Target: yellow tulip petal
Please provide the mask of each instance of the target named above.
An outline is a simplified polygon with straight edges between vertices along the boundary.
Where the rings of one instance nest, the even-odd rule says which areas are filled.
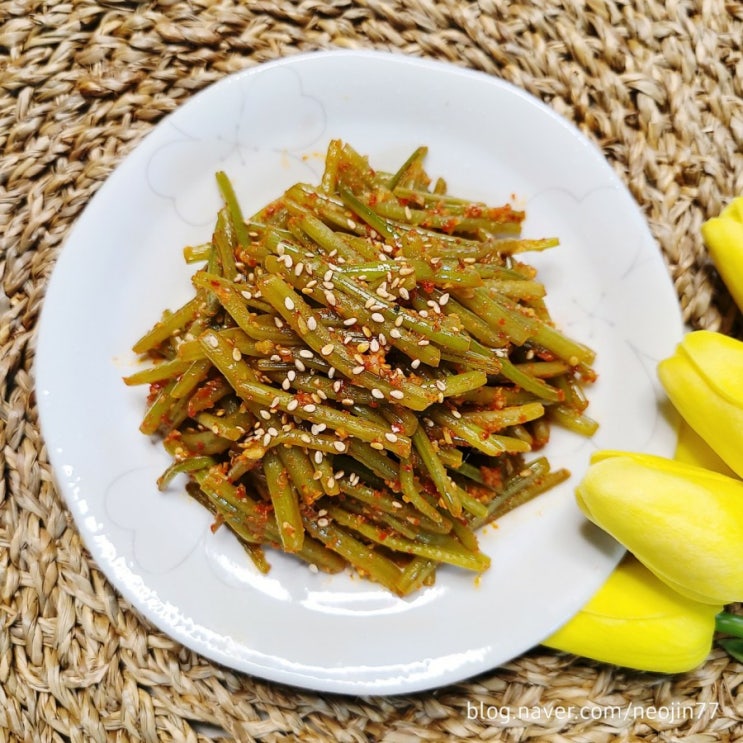
[[[743,343],[718,333],[710,331],[696,331],[687,335],[672,356],[661,361],[657,368],[659,379],[674,406],[685,420],[739,476],[743,476],[743,384]]]
[[[743,199],[739,197],[726,207],[720,215],[709,220],[702,225],[701,232],[711,258],[721,277],[739,308],[743,309]]]
[[[681,419],[678,430],[678,438],[674,458],[677,461],[702,467],[735,478],[735,473],[692,427],[685,421]]]
[[[699,467],[652,455],[612,453],[608,456],[597,455],[575,492],[578,504],[588,518],[613,536],[664,582],[686,596],[702,602],[722,604],[743,600],[743,482]]]
[[[543,645],[600,661],[647,671],[673,673],[688,671],[702,663],[710,652],[716,616],[723,606],[697,602],[684,597],[665,585],[635,558],[628,554],[599,590],[574,617],[544,641]]]

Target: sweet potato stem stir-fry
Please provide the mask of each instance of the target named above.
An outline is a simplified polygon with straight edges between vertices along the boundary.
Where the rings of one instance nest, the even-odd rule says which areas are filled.
[[[149,384],[150,394],[140,431],[161,437],[174,462],[158,481],[162,489],[178,474],[186,475],[188,492],[214,514],[215,525],[231,528],[261,572],[270,569],[263,548],[276,547],[307,562],[313,571],[337,572],[347,567],[403,596],[433,582],[437,565],[448,564],[479,573],[489,568],[489,558],[479,548],[476,530],[569,477],[535,453],[547,442],[552,422],[590,436],[597,426],[586,414],[585,384],[594,380],[592,350],[562,334],[550,319],[536,271],[518,258],[524,252],[555,247],[556,239],[523,239],[519,233],[525,214],[508,205],[495,208],[447,195],[444,181],[432,182],[423,167],[425,148],[418,148],[396,173],[378,172],[347,143],[332,141],[319,187],[299,183],[247,220],[224,172],[216,175],[223,202],[210,244],[185,248],[186,261],[205,263],[193,274],[194,297],[179,309],[166,313],[133,347],[154,363],[124,379],[129,384]]]

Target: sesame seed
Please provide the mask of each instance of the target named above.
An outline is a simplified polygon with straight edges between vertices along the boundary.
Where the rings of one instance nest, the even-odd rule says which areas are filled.
[[[285,308],[291,311],[294,310],[295,306],[293,301],[290,297],[286,297],[284,301]]]
[[[383,333],[379,333],[378,339],[379,343],[383,346],[387,345],[387,341],[386,337]]]
[[[326,280],[322,282],[323,287],[327,290],[331,290],[335,288],[335,286],[333,282]]]
[[[279,243],[277,246],[277,252],[279,256],[283,256],[285,252],[285,247],[283,243]]]
[[[328,356],[332,353],[334,349],[334,345],[331,343],[324,345],[321,350],[321,354],[324,356]]]
[[[453,417],[457,419],[461,419],[462,418],[462,414],[457,410],[451,410]]]
[[[353,375],[357,375],[362,373],[365,369],[366,368],[362,365],[358,365],[358,366],[353,367],[352,372]]]
[[[377,399],[384,399],[384,395],[382,391],[377,388],[373,388],[371,391],[372,396]]]
[[[232,353],[232,357],[234,361],[240,361],[242,358],[242,354],[238,348],[233,348]]]
[[[424,338],[424,339],[419,340],[418,343],[419,346],[425,346],[429,345],[430,341],[429,340]]]
[[[335,296],[332,292],[328,290],[328,291],[325,292],[325,298],[329,305],[334,306],[337,304],[337,300]]]
[[[308,289],[312,290],[318,283],[317,279],[313,279],[306,283],[306,289]],[[307,270],[307,274],[311,274],[310,268],[308,265]]]
[[[335,441],[334,443],[334,447],[338,452],[342,452],[346,451],[346,444],[340,441]]]
[[[292,399],[287,405],[287,410],[291,412],[292,411],[296,410],[299,404],[297,400],[296,399]]]
[[[308,568],[311,573],[315,574],[319,573],[319,569],[317,565],[313,563],[310,563],[308,567]]]
[[[383,315],[378,312],[376,312],[371,315],[371,319],[375,322],[379,323],[383,323],[385,319]]]
[[[349,229],[353,230],[356,229],[356,224],[353,220],[349,218],[346,223]]]
[[[408,266],[403,266],[405,267],[400,268],[399,273],[400,276],[408,276],[413,274],[414,273],[414,269],[412,267]]]
[[[325,527],[329,525],[329,521],[327,518],[323,517],[318,519],[317,524],[321,527]],[[332,487],[332,485],[330,485],[330,479],[328,482],[328,487]]]
[[[411,363],[411,367],[414,369],[418,369],[421,363],[421,359],[415,358],[417,359],[413,359]]]
[[[310,331],[312,331],[316,330],[317,326],[317,322],[314,316],[310,316],[307,321],[307,326]]]
[[[380,345],[378,339],[374,338],[373,338],[369,344],[371,351],[375,353],[379,351]]]
[[[356,349],[359,354],[363,354],[364,353],[370,349],[370,343],[366,341],[363,341],[356,346]]]
[[[401,297],[405,300],[409,300],[410,296],[408,290],[404,287],[400,287],[399,292],[400,297]]]
[[[294,272],[297,277],[301,276],[302,273],[304,269],[304,263],[300,261],[296,264]]]
[[[260,417],[264,419],[265,420],[270,420],[271,418],[271,414],[266,410],[261,409],[259,412]]]
[[[377,450],[382,450],[384,449],[384,445],[380,442],[375,441],[370,443],[370,447]]]
[[[427,318],[429,314],[427,310],[423,309],[421,310],[420,310],[418,314],[422,317]]]
[[[336,393],[340,391],[342,384],[340,380],[336,380],[333,384],[333,389]]]
[[[400,327],[401,327],[404,321],[404,317],[402,315],[398,315],[394,321],[394,325],[399,328]]]
[[[404,397],[404,392],[400,390],[396,389],[394,389],[390,391],[390,397],[397,399],[403,399]]]
[[[273,354],[272,356],[271,354],[270,360],[273,362],[280,362],[282,361],[281,356],[280,356],[277,354]]]
[[[275,396],[272,401],[268,408],[277,409],[280,403],[280,398],[277,396]]]
[[[335,367],[331,366],[328,370],[327,375],[329,379],[333,379],[335,375],[336,371]]]
[[[402,336],[402,334],[398,328],[393,328],[390,332],[390,336],[395,339],[400,339]]]
[[[306,359],[311,359],[315,356],[314,355],[311,350],[305,349],[300,349],[299,352],[299,356]]]
[[[435,384],[436,387],[441,391],[446,391],[446,383],[442,380],[437,380]]]
[[[314,460],[317,465],[321,464],[323,460],[323,455],[322,451],[317,450],[314,455]]]
[[[468,258],[464,258],[463,261],[466,264],[474,264],[476,261],[477,260],[473,257],[466,257]]]
[[[404,209],[405,216],[408,221],[410,221],[412,217],[412,213],[408,205],[406,205]]]
[[[295,359],[294,363],[297,370],[301,372],[303,372],[307,369],[303,363],[300,359]]]
[[[284,391],[288,391],[289,390],[291,385],[288,379],[286,377],[282,382],[281,386]]]
[[[316,405],[310,403],[303,406],[303,410],[308,413],[311,413],[316,411]]]
[[[292,383],[296,378],[296,371],[294,370],[289,370],[287,373],[287,379],[289,379]]]
[[[349,398],[345,398],[341,400],[342,405],[350,407],[354,404],[354,403],[353,399]]]
[[[311,427],[311,434],[316,435],[323,432],[327,428],[326,424],[322,423],[318,423],[320,424],[313,424]]]
[[[300,435],[300,440],[306,444],[310,444],[312,441],[311,437],[308,434],[304,433]]]
[[[394,443],[398,441],[398,438],[396,434],[391,432],[387,432],[389,433],[385,433],[385,437],[389,442]]]
[[[267,432],[271,437],[275,437],[279,434],[278,430],[274,427],[270,427]]]
[[[440,296],[439,301],[439,305],[443,307],[447,304],[450,298],[450,294],[449,293],[445,293]]]
[[[263,437],[262,443],[264,447],[266,447],[270,444],[271,440],[271,435],[267,432]]]
[[[219,344],[217,337],[213,335],[210,335],[206,336],[205,341],[209,346],[213,348],[217,348]]]
[[[240,293],[246,300],[250,300],[254,297],[253,296],[251,292],[246,290],[242,290]]]
[[[350,317],[343,321],[343,325],[347,327],[349,327],[353,325],[357,322],[357,318],[355,317]]]
[[[274,316],[273,320],[275,325],[278,329],[282,329],[284,326],[284,324],[281,318],[277,316]]]

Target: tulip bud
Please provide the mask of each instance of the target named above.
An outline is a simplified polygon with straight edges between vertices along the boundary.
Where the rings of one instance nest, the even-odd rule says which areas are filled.
[[[722,279],[738,307],[743,311],[743,197],[737,197],[718,216],[710,219],[702,225],[701,232],[708,249],[709,254]]]
[[[743,342],[717,332],[701,330],[687,334],[677,347],[675,353],[658,364],[658,376],[672,403],[686,421],[728,465],[738,476],[743,476]]]
[[[711,649],[716,614],[723,607],[699,602],[683,597],[663,583],[631,555],[627,555],[597,592],[575,616],[542,643],[546,646],[603,662],[651,672],[676,673],[694,669],[704,661]]]
[[[612,535],[665,583],[683,595],[698,601],[713,604],[726,604],[743,600],[743,482],[699,467],[656,456],[618,452],[601,452],[594,455],[586,474],[576,489],[577,502],[587,518]]]

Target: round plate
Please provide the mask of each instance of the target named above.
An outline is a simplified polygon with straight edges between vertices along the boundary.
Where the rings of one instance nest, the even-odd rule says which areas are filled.
[[[416,691],[458,681],[506,662],[541,641],[579,609],[612,570],[623,550],[584,520],[574,502],[573,489],[596,448],[623,448],[671,455],[676,435],[661,413],[655,367],[681,337],[682,325],[676,298],[662,260],[634,201],[597,149],[572,126],[529,95],[493,77],[434,62],[383,53],[338,51],[296,56],[243,71],[207,88],[160,123],[104,184],[70,234],[51,279],[41,319],[36,368],[41,423],[58,484],[90,552],[113,584],[140,612],[170,636],[215,661],[258,676],[316,690],[370,694]],[[562,246],[526,258],[539,268],[553,318],[567,333],[597,350],[599,381],[589,389],[590,412],[602,426],[591,441],[556,430],[546,452],[554,467],[568,467],[572,479],[484,530],[480,540],[493,565],[479,580],[459,569],[441,569],[435,585],[403,600],[349,574],[316,576],[287,556],[270,552],[271,572],[261,576],[226,529],[211,533],[209,514],[184,494],[181,480],[161,494],[154,481],[169,462],[159,442],[138,433],[146,390],[127,388],[120,379],[138,365],[129,348],[166,308],[173,308],[191,296],[190,268],[183,263],[182,247],[209,240],[220,202],[213,174],[221,168],[231,177],[246,213],[251,213],[297,181],[318,182],[330,138],[347,140],[379,169],[395,169],[419,143],[428,145],[427,171],[446,179],[451,193],[497,205],[509,201],[526,209],[525,237],[558,236]]]

